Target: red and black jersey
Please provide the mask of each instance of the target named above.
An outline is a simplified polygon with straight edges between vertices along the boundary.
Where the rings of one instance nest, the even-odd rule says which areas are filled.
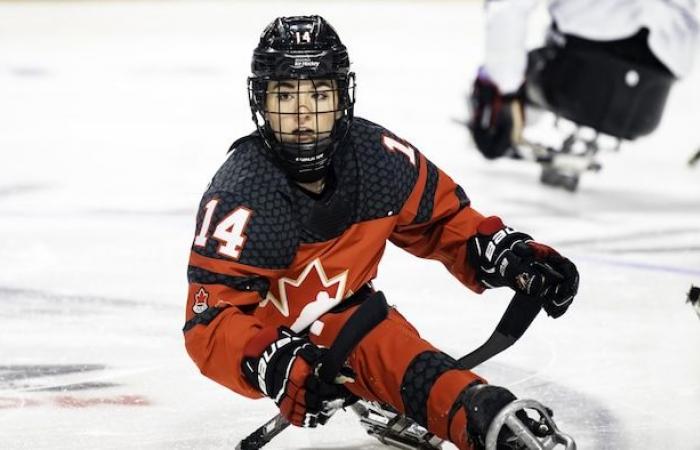
[[[322,193],[316,196],[303,190],[267,157],[264,143],[254,134],[234,143],[231,154],[216,174],[201,201],[188,269],[189,290],[184,331],[187,350],[203,374],[243,395],[257,398],[261,395],[247,383],[239,369],[244,345],[261,327],[285,325],[296,331],[304,330],[315,320],[360,289],[375,277],[387,240],[417,256],[441,261],[463,284],[478,292],[482,290],[466,258],[466,240],[473,235],[482,216],[470,207],[469,199],[462,189],[411,145],[380,126],[356,117],[345,141],[334,157],[331,174]]]

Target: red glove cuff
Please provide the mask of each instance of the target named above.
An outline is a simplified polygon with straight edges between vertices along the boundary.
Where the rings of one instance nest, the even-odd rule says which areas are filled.
[[[531,241],[526,244],[533,250],[535,258],[541,260],[545,260],[549,257],[556,256],[561,256],[558,252],[552,248],[544,244],[539,243],[534,241]]]
[[[476,231],[480,234],[488,236],[492,235],[504,227],[504,225],[500,217],[496,216],[490,216],[483,219],[479,224]]]
[[[278,332],[277,327],[269,326],[262,329],[248,341],[243,350],[243,354],[245,358],[258,358],[268,346],[278,338]]]

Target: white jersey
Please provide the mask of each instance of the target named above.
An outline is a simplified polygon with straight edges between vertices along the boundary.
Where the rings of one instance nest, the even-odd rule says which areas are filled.
[[[643,27],[649,28],[649,47],[656,57],[668,67],[671,72],[679,78],[685,76],[690,70],[697,50],[699,27],[696,12],[696,0],[548,0],[548,12],[561,32],[592,40],[604,41],[621,39],[632,36]],[[540,0],[486,0],[485,70],[504,93],[514,92],[522,83],[527,61],[526,38],[528,18]]]

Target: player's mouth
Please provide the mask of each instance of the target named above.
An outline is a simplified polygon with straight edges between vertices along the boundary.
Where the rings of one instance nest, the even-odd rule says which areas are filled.
[[[309,142],[315,140],[317,135],[315,131],[309,128],[296,128],[292,133],[297,140],[301,142]]]

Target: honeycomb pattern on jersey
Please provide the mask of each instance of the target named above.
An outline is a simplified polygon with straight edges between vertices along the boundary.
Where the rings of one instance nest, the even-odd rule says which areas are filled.
[[[305,243],[310,243],[326,241],[339,236],[353,224],[357,222],[357,203],[359,183],[358,183],[355,159],[349,146],[345,145],[337,151],[332,164],[331,173],[327,182],[327,191],[320,197],[307,194],[300,189],[291,189],[296,211],[298,214],[301,230],[300,240]]]
[[[407,417],[411,418],[421,425],[427,428],[427,403],[430,392],[436,380],[445,372],[454,368],[456,363],[454,359],[445,353],[433,351],[426,351],[417,355],[409,365],[404,374],[401,387],[401,394]]]
[[[218,252],[220,241],[211,237],[217,224],[241,206],[252,211],[244,231],[245,241],[237,262],[248,265],[275,269],[288,267],[294,257],[298,243],[298,225],[293,216],[289,198],[289,186],[282,172],[263,156],[258,146],[262,145],[258,139],[246,141],[232,153],[214,177],[200,204],[200,208],[197,219],[197,228],[199,232],[206,211],[205,207],[211,199],[217,198],[219,202],[215,209],[208,234],[209,238],[205,248],[192,247],[195,251],[209,257],[228,260],[236,259]]]
[[[197,220],[198,233],[206,211],[205,207],[211,199],[217,198],[219,202],[212,218],[206,248],[193,247],[194,251],[209,257],[221,259],[234,259],[218,252],[219,241],[211,237],[217,224],[238,208],[243,207],[253,211],[244,231],[245,242],[236,262],[257,267],[275,269],[286,268],[293,260],[299,243],[323,242],[338,237],[354,223],[376,219],[398,214],[416,183],[418,170],[403,153],[385,148],[382,143],[382,134],[400,139],[382,127],[366,120],[356,118],[346,140],[333,159],[334,187],[327,196],[314,197],[305,193],[286,177],[282,170],[265,157],[266,150],[261,139],[251,136],[239,140],[232,146],[233,151],[215,175],[201,202]],[[428,216],[433,212],[427,200],[422,201],[424,214]]]
[[[469,206],[471,202],[469,198],[461,186],[458,185],[455,189],[455,194],[457,197],[459,201],[459,209],[463,209],[464,207]]]
[[[187,274],[189,283],[207,284],[219,284],[241,291],[255,291],[259,293],[262,299],[265,297],[269,289],[270,283],[266,278],[258,276],[233,276],[211,272],[195,266],[188,266]]]
[[[359,171],[360,183],[361,188],[359,194],[359,219],[363,221],[386,217],[390,215],[398,214],[414,187],[418,174],[418,165],[414,166],[403,153],[386,149],[381,142],[381,136],[385,134],[401,142],[401,139],[382,127],[366,120],[357,118],[354,122],[350,132],[351,144],[355,153]]]
[[[250,185],[261,185],[273,187],[277,184],[282,183],[286,184],[286,180],[281,170],[272,163],[265,155],[266,150],[261,139],[255,138],[239,139],[240,144],[232,151],[227,159],[213,177],[209,190],[219,190],[232,192],[241,187],[250,187]]]
[[[437,167],[430,161],[427,160],[427,178],[425,188],[422,194],[417,213],[413,221],[414,224],[420,224],[428,222],[432,217],[439,174]]]
[[[183,334],[186,333],[197,325],[208,325],[226,308],[214,307],[209,307],[204,312],[197,314],[187,321],[183,327]]]

